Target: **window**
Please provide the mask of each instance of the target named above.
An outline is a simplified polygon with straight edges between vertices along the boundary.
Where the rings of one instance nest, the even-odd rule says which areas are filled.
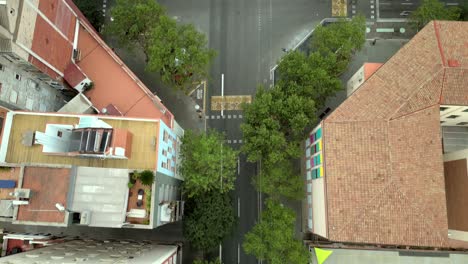
[[[462,111],[463,112],[468,112],[468,108],[467,108]]]
[[[62,137],[62,131],[58,131],[57,134],[58,137]]]
[[[468,123],[468,122],[460,122],[455,125],[467,125]]]
[[[166,142],[167,142],[168,138],[168,133],[165,131],[163,131],[163,141]]]
[[[15,79],[19,81],[21,80],[21,75],[17,73],[15,75]]]
[[[448,109],[448,107],[440,107],[440,111],[444,111]]]
[[[162,150],[162,154],[163,156],[167,156],[167,154],[166,150]]]
[[[440,124],[445,123],[445,121],[440,121]]]
[[[4,71],[4,67],[5,69],[4,65],[0,64],[0,71]]]
[[[451,115],[446,118],[453,119],[457,118],[460,116],[458,115]]]

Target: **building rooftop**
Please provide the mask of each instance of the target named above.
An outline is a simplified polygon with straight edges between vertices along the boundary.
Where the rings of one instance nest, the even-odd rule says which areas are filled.
[[[159,98],[151,92],[102,39],[80,11],[74,4],[72,0],[53,0],[27,1],[23,0],[19,6],[18,14],[20,23],[15,31],[17,37],[15,41],[19,48],[14,51],[55,80],[62,80],[72,87],[80,86],[79,91],[83,88],[82,84],[91,81],[94,87],[85,94],[99,111],[111,104],[125,116],[152,118],[156,118],[164,120],[168,126],[172,128],[173,116],[161,102]]]
[[[55,207],[56,203],[59,203],[66,207],[68,205],[67,196],[70,180],[70,169],[66,168],[36,167],[25,167],[24,170],[23,179],[21,189],[31,189],[31,194],[28,205],[21,205],[17,206],[18,210],[16,218],[16,222],[23,224],[31,224],[39,222],[46,223],[66,224],[65,212],[61,212]]]
[[[3,143],[0,150],[2,161],[17,164],[23,163],[32,164],[42,164],[46,165],[55,164],[60,164],[80,166],[108,168],[145,169],[155,170],[157,162],[157,150],[156,145],[158,140],[160,121],[151,119],[134,119],[122,117],[99,116],[95,116],[109,125],[114,129],[115,138],[120,140],[121,145],[128,144],[125,136],[120,133],[115,133],[122,129],[132,134],[130,150],[126,149],[129,153],[126,159],[94,158],[86,158],[75,156],[53,155],[53,153],[43,153],[46,149],[41,145],[35,144],[28,146],[24,144],[24,138],[27,133],[38,131],[43,132],[46,130],[46,126],[51,124],[74,125],[79,124],[81,115],[75,115],[52,113],[10,112],[5,124],[10,127],[9,133],[4,135]]]
[[[324,163],[327,206],[327,236],[330,240],[363,243],[409,245],[443,247],[448,245],[448,231],[441,138],[439,104],[468,105],[468,94],[466,88],[468,81],[468,29],[468,23],[432,21],[375,73],[328,117],[322,122],[325,159]]]

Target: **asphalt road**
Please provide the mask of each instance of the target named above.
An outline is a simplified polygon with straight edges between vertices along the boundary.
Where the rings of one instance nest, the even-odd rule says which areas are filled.
[[[390,0],[381,0],[375,2],[378,3],[379,13],[380,18],[407,18],[411,13],[417,9],[417,7],[423,2],[420,0],[396,0],[398,1]],[[457,6],[462,2],[459,0],[442,0],[447,6]]]
[[[329,1],[294,0],[290,1],[274,0],[211,0],[209,4],[210,18],[208,29],[209,41],[209,46],[219,52],[211,68],[211,79],[208,86],[207,98],[216,95],[221,95],[221,75],[224,74],[224,95],[254,95],[258,85],[262,84],[266,86],[270,85],[270,70],[283,54],[281,48],[290,48],[294,45],[323,18],[329,16],[330,10]],[[243,236],[256,224],[259,216],[261,203],[259,194],[251,184],[251,178],[257,174],[257,164],[248,163],[245,156],[241,155],[240,160],[239,174],[236,184],[236,188],[232,195],[234,203],[234,209],[239,217],[238,224],[231,237],[223,243],[222,252],[223,263],[258,263],[255,258],[244,253],[242,249]],[[224,111],[224,119],[219,111],[209,111],[210,104],[207,102],[208,128],[213,128],[224,132],[228,141],[232,147],[239,148],[242,135],[240,128],[243,119],[232,117],[242,115],[242,111]]]

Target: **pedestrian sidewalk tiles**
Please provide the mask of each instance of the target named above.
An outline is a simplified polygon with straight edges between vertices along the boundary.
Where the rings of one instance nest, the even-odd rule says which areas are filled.
[[[211,99],[211,110],[213,111],[230,110],[242,110],[241,107],[242,103],[251,103],[252,99],[250,95],[246,96],[245,95],[242,95],[238,96],[212,96]]]
[[[332,0],[332,17],[346,17],[347,15],[347,0]]]

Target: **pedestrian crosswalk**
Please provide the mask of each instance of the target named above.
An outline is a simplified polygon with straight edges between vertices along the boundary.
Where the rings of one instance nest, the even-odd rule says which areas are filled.
[[[243,117],[243,115],[241,114],[230,114],[226,115],[226,114],[224,115],[207,115],[206,114],[205,119],[210,119],[214,120],[219,119],[242,119]]]
[[[243,140],[241,139],[229,139],[224,141],[226,142],[224,143],[231,144],[242,144],[243,142]]]

